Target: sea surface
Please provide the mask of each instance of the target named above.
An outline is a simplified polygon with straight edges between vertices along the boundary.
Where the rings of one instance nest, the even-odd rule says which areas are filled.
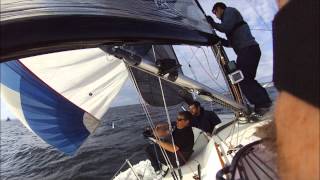
[[[1,139],[0,153],[1,153],[0,159],[1,163],[0,170],[0,179],[26,180],[31,179],[45,179],[50,180],[77,179],[110,180],[127,158],[130,158],[130,163],[135,164],[146,162],[146,157],[143,149],[147,143],[141,134],[143,130],[148,124],[146,117],[140,105],[131,105],[129,106],[115,107],[110,109],[103,118],[100,125],[81,147],[77,153],[72,157],[65,155],[54,148],[48,145],[22,125],[19,120],[1,121],[0,135]],[[166,121],[166,117],[164,108],[150,108],[151,115],[154,122]],[[205,109],[214,109],[217,114],[224,114],[229,112],[215,104],[212,105],[207,103]],[[169,108],[171,120],[175,120],[177,112],[182,110],[180,105]],[[272,88],[269,93],[273,99],[276,95],[276,91]],[[112,129],[112,121],[115,125]],[[123,170],[129,169],[126,166]]]

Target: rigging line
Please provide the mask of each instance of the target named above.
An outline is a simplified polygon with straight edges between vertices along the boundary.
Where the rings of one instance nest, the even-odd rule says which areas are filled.
[[[229,143],[228,141],[229,147],[228,148],[232,147],[232,150],[234,148],[232,143],[235,127],[236,129],[235,125],[236,127],[236,120],[235,120],[232,127],[230,131],[230,138]]]
[[[125,160],[124,162],[118,170],[111,179],[114,179],[116,176],[126,164],[127,163]],[[139,153],[140,152],[136,152],[134,153],[128,158],[126,159],[129,160],[133,158],[133,157]]]
[[[214,74],[212,68],[211,70],[211,65],[210,64],[206,53],[202,47],[200,47],[205,57],[208,67],[209,71],[213,78],[214,77],[216,80],[216,76]]]
[[[240,143],[239,142],[239,131],[240,125],[238,120],[237,122],[237,126],[236,124],[237,128],[237,132],[236,136],[237,134],[236,139],[236,145],[237,147]]]
[[[216,81],[212,76],[203,65],[197,56],[196,57],[195,55],[196,59],[200,65],[201,67],[212,81],[220,88],[220,90],[224,91],[227,90],[223,88],[225,87],[223,87],[218,83]]]
[[[160,77],[158,77],[158,79],[159,83],[162,96],[162,98],[166,114],[169,127],[169,129],[171,137],[172,143],[174,150],[175,157],[176,159],[176,163],[179,170],[180,170],[180,165],[177,154],[174,140],[172,133],[172,127],[170,117],[167,106],[165,98],[163,89],[162,84]],[[156,58],[155,49],[154,51],[154,46],[152,45],[153,54],[155,59],[156,60],[157,60]]]
[[[210,48],[206,47],[207,51],[206,49],[207,52],[206,53],[208,54],[212,53],[212,55],[215,59],[216,58],[212,52],[211,50],[210,52]],[[220,74],[221,74],[221,70],[219,68],[217,75],[216,74],[216,79],[218,79]]]
[[[112,180],[114,179],[121,170],[126,164],[126,161],[124,161],[124,162],[118,170],[111,179]]]
[[[159,140],[159,138],[155,132],[155,127],[152,120],[147,108],[141,94],[140,89],[139,90],[135,79],[135,77],[134,79],[136,88],[138,89],[137,92],[138,90],[139,98],[140,102],[146,114],[148,121],[149,124],[157,140]],[[162,153],[165,158],[165,160],[167,164],[170,167],[168,168],[173,168],[173,167],[167,155],[164,150],[160,147]],[[130,75],[133,77],[134,77],[133,74]],[[132,73],[132,71],[130,72]]]
[[[149,124],[157,140],[161,140],[160,139],[154,129],[155,129],[155,126],[153,122],[150,114],[147,107],[145,102],[143,98],[139,87],[135,78],[131,69],[129,68],[131,77],[133,81],[135,86],[136,86],[136,90],[139,96],[139,100],[146,114],[148,121]],[[175,172],[172,164],[168,156],[166,151],[160,146],[159,145],[162,154],[169,169],[174,175],[175,173]]]
[[[230,139],[229,144],[233,146],[233,149],[239,145],[239,141],[238,143],[239,139],[239,122],[235,120],[234,124],[234,128],[232,132],[231,141]],[[235,135],[236,135],[235,140],[236,138],[235,143],[235,144],[232,143],[233,139]],[[236,133],[235,132],[236,130]]]
[[[148,166],[147,165],[144,169],[142,176],[142,180],[144,179],[145,173]],[[149,163],[148,162],[148,164],[149,164]]]
[[[212,66],[210,66],[208,57],[204,49],[203,48],[202,46],[201,49],[203,52],[206,58],[207,64],[208,64],[209,72],[211,72],[212,76],[216,79],[214,80],[217,80],[219,75],[219,71],[218,70],[217,76],[215,76],[212,69],[210,67]],[[225,87],[224,89],[223,86],[221,84],[216,81],[214,82],[224,91],[226,91]]]
[[[250,28],[250,30],[257,31],[268,31],[272,32],[272,29],[264,29],[260,28],[262,29],[258,28]]]
[[[248,127],[243,130],[241,131],[243,132],[239,132],[239,129],[238,130],[237,138],[240,137],[240,138],[239,142],[238,140],[236,145],[240,145],[243,141],[245,137],[245,136],[249,130],[253,129],[251,128],[256,128],[254,127]],[[238,121],[238,128],[241,128],[239,127],[240,125],[240,123]]]
[[[173,148],[175,152],[175,155],[177,160],[176,164],[177,162],[178,169],[180,169],[180,166],[179,161],[177,156],[177,152],[175,148],[174,140],[172,134],[172,133],[171,134],[172,142],[173,142],[172,145],[173,143]],[[164,98],[164,95],[162,85],[160,78],[159,77],[160,88],[162,93],[162,97]],[[188,166],[187,164],[187,167],[192,171],[190,172],[194,175],[197,175],[193,172],[195,171],[190,167],[192,166]],[[172,127],[170,128],[170,125],[171,127],[171,122],[169,118],[168,121],[170,121],[169,129],[170,129],[171,129],[170,131],[171,133],[172,132],[172,128]],[[167,118],[169,114],[169,113],[167,109],[166,110]],[[167,103],[165,103],[165,99],[164,101],[164,105],[165,104]],[[165,109],[166,107],[166,105],[165,105]]]
[[[211,67],[209,63],[209,60],[204,50],[201,48],[206,58],[207,63],[209,68],[209,72],[211,71],[212,78],[211,78],[214,82],[221,90],[226,91],[228,90],[226,89],[217,81],[219,73],[218,72],[217,76],[214,75],[212,69],[209,67]],[[201,61],[197,58],[199,63],[201,64],[203,64],[199,62]],[[203,65],[202,67],[204,68]]]
[[[188,64],[192,63],[191,62],[192,59],[193,61],[193,57],[194,58],[196,53],[199,49],[197,47],[196,51],[193,51],[192,47],[190,45],[189,47],[191,50],[193,54],[192,56],[187,63]]]
[[[192,75],[197,82],[198,80],[198,79],[191,65],[191,63],[190,63],[192,58],[188,61],[190,62],[185,61],[187,64]],[[188,54],[187,53],[186,51],[181,57],[180,59],[182,59],[182,60],[186,58],[184,57]]]
[[[239,142],[240,143],[244,140],[245,136],[246,135],[248,131],[252,130],[252,129],[257,127],[253,126],[254,127],[251,126],[246,128],[245,128],[242,133],[241,136],[241,138]]]
[[[159,83],[160,83],[160,87],[162,91],[162,96],[164,98],[163,88],[162,88],[162,84],[159,77]],[[191,171],[193,175],[197,175],[194,173],[195,171],[192,169],[191,166],[188,165],[187,166]],[[166,109],[166,113],[168,118],[169,117],[168,119],[171,120],[169,119],[170,118],[170,116],[168,116],[169,115],[168,110]],[[165,107],[166,107],[166,102],[165,102],[165,99],[164,99]],[[173,145],[174,145],[174,142],[172,138]],[[178,168],[180,168],[177,162]],[[172,127],[171,129],[170,132],[172,132]],[[170,123],[169,123],[171,125],[171,121],[170,121]],[[171,133],[171,137],[173,137]],[[175,149],[175,146],[174,146],[174,149]],[[176,152],[175,152],[176,153]]]
[[[230,129],[229,133],[228,134],[225,139],[225,143],[226,142],[225,144],[228,144],[227,147],[228,148],[230,148],[231,144],[232,146],[232,142],[235,126],[236,122],[237,124],[237,119],[236,117],[233,121],[232,126]],[[230,136],[230,139],[227,143],[227,140]]]
[[[219,140],[222,144],[223,143],[228,149],[228,145],[229,146],[225,140],[227,139],[223,140],[218,134],[216,135],[215,135]]]
[[[166,152],[161,146],[160,148],[161,152],[165,160],[165,162],[167,165],[170,171],[173,172],[174,170],[173,165],[172,165]],[[153,120],[150,120],[148,122],[152,130],[154,135],[155,135],[156,139],[159,140],[159,138],[155,132],[154,128],[155,129],[153,122],[151,121]],[[147,109],[146,105],[143,105],[142,101],[141,103],[141,98],[140,100],[141,105],[142,103],[143,108],[146,113],[147,117],[149,116],[150,119],[152,118],[151,117]],[[139,97],[142,98],[142,96]]]
[[[155,136],[157,140],[161,140],[160,139],[154,129],[155,129],[155,126],[152,120],[145,102],[142,96],[141,92],[139,88],[136,80],[131,69],[130,69],[127,64],[127,68],[129,69],[130,73],[131,80],[132,80],[136,88],[137,93],[138,93],[140,104],[142,105],[143,109],[145,112],[147,119],[152,131]],[[166,162],[171,172],[174,171],[173,168],[173,167],[165,150],[160,146],[160,148],[162,155],[163,155]]]
[[[221,72],[222,70],[222,64],[219,62],[224,58],[221,51],[220,46],[222,46],[219,42],[219,45],[216,45],[217,49],[217,53],[214,52],[213,47],[211,48],[213,53],[215,54],[217,63],[220,68]],[[230,86],[229,86],[227,81],[228,81],[224,75],[223,76],[223,77],[225,81],[225,83],[228,89],[227,90],[232,96],[232,91]]]

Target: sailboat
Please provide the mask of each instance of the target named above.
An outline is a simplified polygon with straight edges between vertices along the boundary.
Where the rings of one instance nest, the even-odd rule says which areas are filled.
[[[72,1],[31,1],[1,1],[1,52],[0,56],[1,68],[1,97],[24,125],[48,144],[69,155],[74,155],[88,137],[98,126],[101,118],[105,113],[125,82],[129,77],[133,81],[151,128],[153,128],[153,123],[148,113],[147,106],[163,106],[168,114],[167,107],[192,100],[195,96],[209,102],[214,102],[234,112],[222,118],[224,123],[215,128],[213,137],[209,137],[199,129],[193,128],[195,138],[194,153],[185,165],[176,169],[169,166],[170,172],[162,179],[234,179],[246,175],[260,178],[267,177],[276,180],[276,172],[256,155],[254,149],[259,149],[262,142],[259,138],[253,135],[255,128],[272,119],[256,119],[242,94],[239,83],[244,77],[229,59],[214,31],[207,22],[203,10],[197,0],[155,0],[135,1],[131,0],[115,1],[98,0],[92,2],[80,1],[76,3]],[[173,47],[176,44],[182,44],[210,46],[224,77],[231,96],[227,96],[204,84],[184,75]],[[238,160],[252,153],[254,154],[247,163]],[[135,177],[141,179],[127,160]],[[238,167],[253,167],[250,172]]]

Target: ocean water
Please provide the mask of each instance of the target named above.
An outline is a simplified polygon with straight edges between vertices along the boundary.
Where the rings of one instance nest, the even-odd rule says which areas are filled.
[[[72,157],[65,155],[54,148],[46,144],[38,137],[25,128],[19,121],[14,119],[10,121],[1,121],[0,135],[1,139],[0,150],[1,154],[0,159],[1,163],[0,168],[0,179],[26,180],[31,179],[46,179],[51,180],[62,179],[92,179],[97,180],[101,179],[106,180],[111,179],[128,157],[131,163],[141,167],[146,166],[148,163],[143,149],[147,143],[141,134],[143,130],[148,124],[144,113],[140,105],[131,105],[127,106],[111,108],[103,118],[101,124],[82,146],[76,154]],[[166,117],[164,108],[151,108],[150,110],[153,121],[157,122],[166,121]],[[206,109],[213,109],[219,114],[229,113],[217,105],[205,104]],[[169,108],[171,119],[175,121],[176,113],[181,110],[181,106],[175,106]],[[119,175],[117,179],[125,179],[130,172],[129,170]],[[275,89],[268,93],[274,98],[276,96]],[[150,169],[142,173],[151,175]],[[124,171],[129,168],[127,166],[122,170]],[[112,128],[112,121],[116,127]]]

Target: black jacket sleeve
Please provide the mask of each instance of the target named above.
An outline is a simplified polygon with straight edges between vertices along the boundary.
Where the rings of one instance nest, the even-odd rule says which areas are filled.
[[[213,125],[213,129],[217,124],[221,123],[221,122],[220,118],[216,115],[216,113],[211,111],[210,114],[210,119],[209,119],[211,123]]]

